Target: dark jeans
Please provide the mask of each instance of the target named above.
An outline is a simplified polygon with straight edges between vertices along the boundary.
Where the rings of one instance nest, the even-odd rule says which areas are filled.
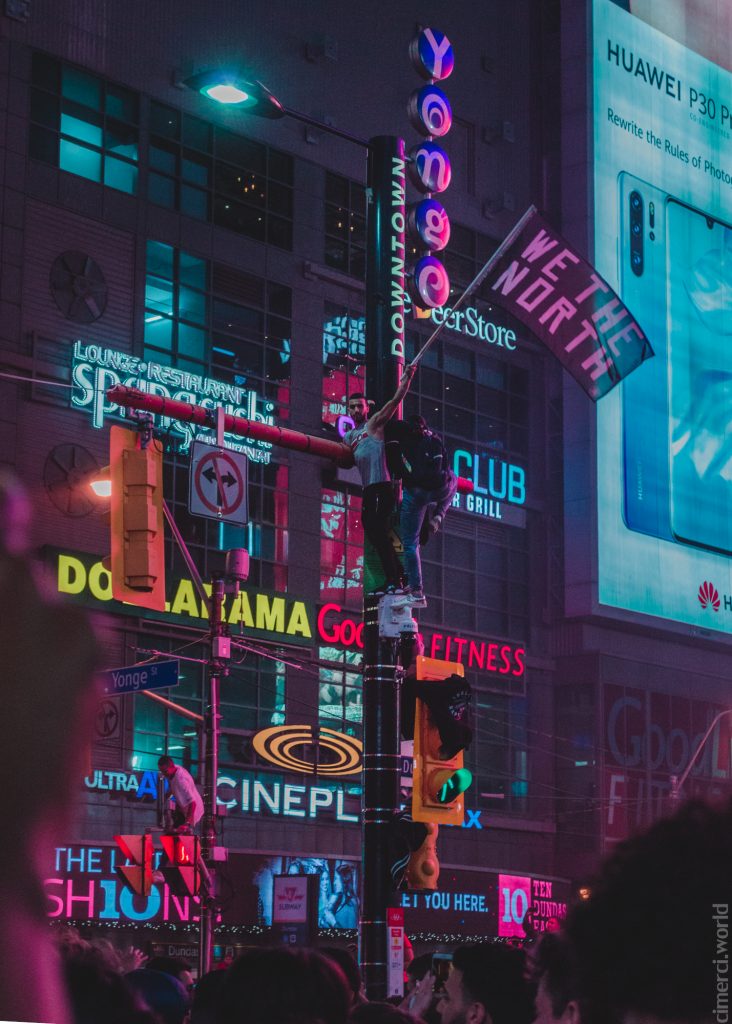
[[[366,536],[378,555],[385,575],[385,583],[400,586],[402,573],[401,564],[390,537],[392,515],[396,504],[394,484],[388,482],[365,485],[362,497],[362,523]]]
[[[422,590],[422,577],[419,538],[423,522],[428,511],[433,515],[438,514],[444,517],[451,504],[457,488],[457,478],[453,472],[447,472],[442,486],[431,490],[415,487],[404,489],[400,519],[400,531],[404,552],[404,560],[407,576],[407,582],[410,587],[418,590]]]

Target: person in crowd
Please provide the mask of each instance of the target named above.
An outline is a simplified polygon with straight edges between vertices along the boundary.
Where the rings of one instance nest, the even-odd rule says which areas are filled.
[[[407,418],[398,434],[399,447],[402,466],[403,496],[399,522],[407,581],[407,591],[416,602],[424,600],[420,548],[420,543],[438,531],[451,504],[458,485],[458,479],[449,466],[446,451],[440,436],[430,430],[425,420],[418,414]]]
[[[566,936],[559,932],[545,932],[541,939],[532,951],[534,979],[537,983],[535,1024],[581,1024],[580,1004],[578,998],[577,960],[572,944]]]
[[[176,978],[165,972],[142,968],[125,975],[125,980],[132,989],[137,992],[147,1005],[157,1016],[161,1024],[182,1024],[186,1021],[190,1006],[190,994]]]
[[[43,865],[51,865],[58,836],[69,835],[68,820],[73,794],[84,775],[84,761],[93,727],[96,704],[93,674],[99,653],[89,620],[81,609],[55,601],[38,581],[34,564],[26,557],[29,538],[30,503],[20,485],[6,472],[0,469],[0,645],[6,681],[23,680],[22,699],[7,699],[3,710],[0,749],[0,775],[9,782],[4,795],[3,836],[0,861],[0,1020],[48,1021],[65,1024],[71,1019],[63,981],[61,957],[55,948],[42,897]]]
[[[436,979],[432,971],[433,953],[426,953],[413,958],[406,967],[405,973],[406,977],[404,997],[399,1004],[399,1008],[422,1019],[428,1024],[440,1024],[440,1014],[437,1007],[442,993],[434,991]]]
[[[217,1024],[218,1019],[217,1010],[220,995],[226,981],[228,966],[217,966],[199,978],[194,987],[190,1019],[190,1024]]]
[[[363,484],[362,507],[362,521],[365,534],[377,553],[385,576],[384,585],[373,592],[401,592],[402,568],[390,536],[391,522],[396,500],[394,486],[387,466],[384,428],[396,412],[408,390],[415,371],[414,367],[407,365],[393,397],[386,402],[381,409],[369,415],[369,403],[362,393],[351,394],[348,403],[348,413],[356,425],[344,435],[344,440],[351,448]]]
[[[373,1001],[364,1003],[354,1008],[348,1019],[348,1024],[425,1024],[421,1017],[417,1017],[401,1008],[386,1002]]]
[[[357,1006],[365,1001],[363,981],[357,961],[348,950],[341,947],[329,946],[320,946],[317,951],[334,962],[341,970],[346,978],[351,992],[352,1006]]]
[[[170,791],[175,800],[172,823],[174,830],[191,831],[203,816],[203,800],[190,773],[180,765],[176,765],[171,757],[164,755],[159,758],[158,765],[160,772],[167,780]]]
[[[170,975],[180,982],[191,997],[194,989],[194,982],[190,964],[181,957],[159,956],[149,959],[145,965],[146,969],[159,971]]]
[[[672,817],[657,821],[647,831],[617,845],[590,886],[589,898],[574,905],[565,922],[565,934],[573,949],[577,964],[577,991],[581,1008],[581,1024],[698,1024],[729,1019],[729,911],[732,900],[732,802],[717,806],[690,800]]]
[[[282,947],[253,949],[240,956],[227,971],[219,1000],[217,1024],[334,1024],[346,1024],[352,1001],[352,992],[342,971],[331,959],[311,949]]]
[[[85,951],[80,948],[66,950],[64,958],[64,977],[68,996],[71,1006],[71,1020],[77,1024],[160,1024],[160,1020],[151,1009],[141,994],[127,982],[127,978],[110,967],[103,956],[88,943]],[[58,1016],[44,1018],[56,1022],[62,1019]]]
[[[452,963],[438,1007],[441,1015],[441,1024],[531,1024],[534,1018],[534,999],[533,986],[524,977],[524,959],[522,951],[505,945],[491,944],[460,946],[454,951]]]

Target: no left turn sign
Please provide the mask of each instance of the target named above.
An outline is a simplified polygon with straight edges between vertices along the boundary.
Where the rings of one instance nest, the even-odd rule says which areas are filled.
[[[189,510],[191,514],[220,521],[243,525],[248,521],[247,485],[248,477],[248,459],[243,454],[211,446],[199,441],[193,444],[191,458],[189,500]]]

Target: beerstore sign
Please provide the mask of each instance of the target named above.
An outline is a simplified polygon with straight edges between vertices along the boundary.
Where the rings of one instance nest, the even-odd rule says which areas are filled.
[[[82,604],[116,613],[197,625],[208,620],[208,612],[189,577],[169,578],[165,613],[113,600],[111,575],[98,555],[44,548],[44,558],[52,566],[58,592]],[[223,610],[224,621],[230,625],[243,627],[248,633],[275,640],[285,640],[290,644],[308,644],[312,642],[312,613],[306,603],[288,594],[278,594],[246,587],[233,599],[227,596]],[[204,584],[206,591],[210,594],[210,584]]]

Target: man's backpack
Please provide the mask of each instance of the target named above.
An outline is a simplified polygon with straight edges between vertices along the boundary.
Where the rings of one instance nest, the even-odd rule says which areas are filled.
[[[438,488],[443,485],[447,463],[446,453],[440,436],[428,430],[423,432],[413,433],[402,440],[401,453],[403,468],[403,479],[406,487],[418,487],[430,490]]]

